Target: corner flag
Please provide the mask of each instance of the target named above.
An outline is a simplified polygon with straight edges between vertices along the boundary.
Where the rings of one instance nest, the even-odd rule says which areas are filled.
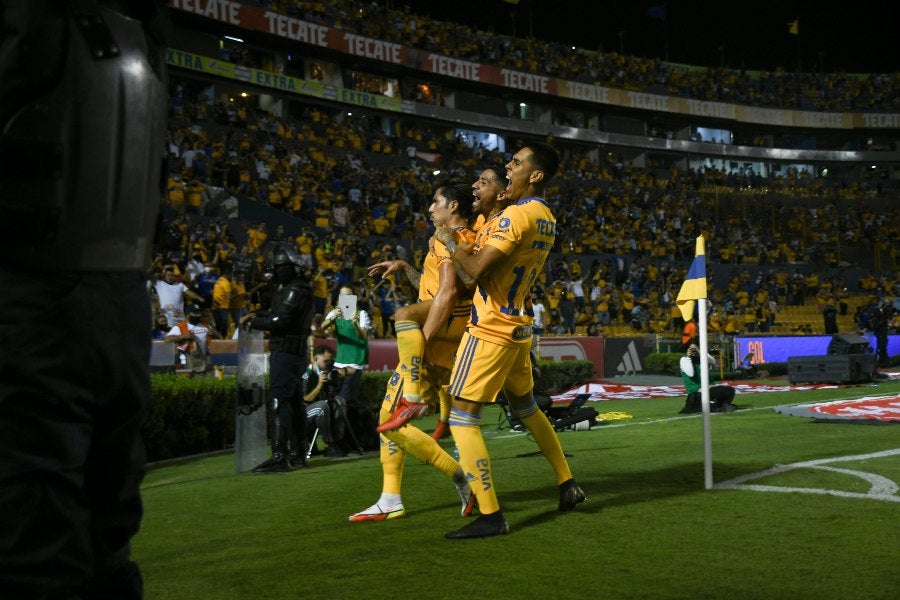
[[[694,315],[696,300],[707,298],[706,274],[705,245],[703,235],[696,237],[696,246],[695,257],[690,267],[684,282],[676,299],[677,304],[685,321],[691,320]]]
[[[799,17],[793,21],[788,23],[788,33],[794,35],[799,35]]]
[[[708,356],[706,264],[704,239],[702,235],[696,238],[696,247],[695,256],[676,300],[677,305],[686,321],[694,318],[695,304],[697,308],[697,315],[700,357],[701,401],[703,424],[704,465],[704,484],[706,489],[712,489],[714,484],[712,468],[713,464],[710,418],[709,369]]]

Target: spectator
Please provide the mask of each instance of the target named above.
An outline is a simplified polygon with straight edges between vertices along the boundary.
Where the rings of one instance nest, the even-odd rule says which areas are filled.
[[[229,312],[234,323],[239,323],[242,318],[250,312],[250,292],[248,292],[246,285],[247,278],[243,272],[237,271],[234,275],[231,285],[231,291],[229,303]]]
[[[339,305],[327,314],[321,324],[321,329],[326,332],[333,327],[338,349],[334,361],[334,367],[341,369],[344,376],[342,388],[338,394],[349,403],[354,405],[357,401],[358,387],[364,370],[368,368],[369,360],[369,343],[368,339],[371,328],[371,319],[367,311],[358,304],[359,300],[354,293],[353,287],[345,286],[340,288],[340,295],[353,297],[354,303],[357,307],[354,314],[345,315]]]
[[[837,311],[833,303],[828,303],[825,307],[823,312],[824,328],[825,334],[833,334],[838,333],[837,316]]]
[[[575,333],[575,302],[569,290],[564,288],[560,291],[558,308],[562,325],[565,333],[570,335]]]
[[[165,315],[159,314],[155,319],[155,324],[151,332],[151,339],[155,341],[163,341],[172,329],[168,324],[168,321]]]
[[[879,305],[875,306],[872,312],[872,331],[876,340],[876,351],[875,355],[876,361],[879,366],[888,366],[889,362],[887,353],[889,324],[891,319],[890,308],[886,300],[882,300]]]
[[[685,324],[682,330],[681,339],[682,347],[684,352],[687,352],[690,346],[699,343],[699,335],[696,322],[692,319],[689,319]]]
[[[153,284],[159,301],[160,309],[166,316],[170,325],[174,327],[176,323],[185,319],[184,302],[185,296],[200,303],[204,299],[198,294],[190,289],[187,285],[176,277],[174,265],[166,265],[163,270],[163,277]]]
[[[213,293],[216,283],[219,278],[219,275],[214,267],[209,264],[205,264],[202,271],[197,277],[195,281],[197,292],[203,299],[203,305],[208,308],[212,308],[213,300]]]
[[[234,291],[232,281],[232,275],[224,271],[217,279],[213,287],[211,302],[211,308],[217,330],[225,337],[229,337],[230,330],[231,306],[232,298]],[[232,320],[234,325],[238,324],[240,319],[236,318]]]
[[[544,320],[546,309],[540,297],[533,293],[532,293],[531,297],[533,317],[534,315],[533,334],[537,336],[543,335],[544,331],[545,322]]]
[[[210,327],[208,323],[204,323],[200,305],[192,304],[186,308],[187,316],[185,320],[180,321],[171,329],[164,340],[177,344],[178,355],[177,359],[182,369],[188,369],[198,374],[206,372],[210,365],[208,343],[209,338],[217,339],[221,337],[215,329]]]
[[[378,298],[379,302],[381,315],[382,335],[383,338],[391,338],[396,337],[396,332],[394,328],[394,321],[393,316],[396,310],[395,305],[397,301],[397,294],[395,286],[391,279],[386,278],[381,280],[374,290]]]

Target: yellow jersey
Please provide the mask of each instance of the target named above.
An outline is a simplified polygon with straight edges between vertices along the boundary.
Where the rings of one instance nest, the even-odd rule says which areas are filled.
[[[418,298],[421,301],[432,299],[436,296],[440,282],[439,270],[443,263],[451,261],[451,254],[445,245],[432,236],[429,241],[429,249],[423,262],[423,270],[420,280]],[[468,228],[459,228],[454,231],[457,242],[475,243],[476,233]],[[471,304],[470,300],[465,300],[467,306]]]
[[[439,337],[434,338],[429,341],[429,352],[432,362],[448,369],[452,368],[453,360],[466,325],[472,311],[472,300],[471,295],[465,294],[458,297],[446,324],[446,331]],[[433,299],[438,292],[440,280],[439,275],[441,266],[446,262],[451,262],[451,256],[449,251],[443,243],[432,237],[429,243],[429,249],[423,262],[423,271],[420,278],[418,299],[422,301]],[[474,242],[476,233],[466,228],[456,229],[455,236],[458,241]]]
[[[525,313],[526,300],[554,245],[556,234],[556,220],[550,208],[543,199],[531,197],[507,207],[492,218],[479,230],[474,252],[491,245],[505,255],[484,278],[477,283],[468,330],[472,336],[506,346],[531,343],[533,318]]]

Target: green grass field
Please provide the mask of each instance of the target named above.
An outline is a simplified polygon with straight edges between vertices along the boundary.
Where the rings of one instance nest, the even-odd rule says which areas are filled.
[[[560,432],[574,474],[588,495],[588,501],[572,513],[558,514],[554,474],[542,456],[525,456],[537,448],[527,435],[497,429],[499,407],[487,408],[482,425],[493,460],[495,484],[512,533],[498,538],[448,541],[442,535],[463,525],[454,485],[437,470],[407,459],[403,496],[409,518],[386,522],[348,523],[347,516],[373,503],[380,493],[381,479],[377,453],[332,460],[314,457],[310,468],[280,475],[235,474],[231,454],[150,470],[144,484],[145,518],[134,544],[134,556],[143,569],[147,599],[228,599],[535,598],[623,598],[898,599],[900,590],[900,453],[900,426],[826,423],[775,413],[771,406],[868,395],[900,394],[900,381],[839,389],[738,395],[736,413],[711,416],[715,483],[798,462],[882,453],[887,455],[830,463],[825,468],[794,469],[745,482],[770,488],[704,489],[702,421],[699,415],[677,415],[684,398],[608,401],[595,405],[599,412],[626,412],[634,417],[583,431]],[[894,498],[844,497],[823,493],[779,493],[773,489],[790,487],[868,494],[876,481]],[[430,429],[432,416],[420,423]]]

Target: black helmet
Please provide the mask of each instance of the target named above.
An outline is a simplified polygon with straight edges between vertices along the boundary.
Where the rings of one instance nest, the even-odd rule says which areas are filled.
[[[299,253],[294,248],[287,244],[281,243],[274,248],[272,260],[274,276],[275,282],[283,284],[289,282],[302,273],[302,266]]]

